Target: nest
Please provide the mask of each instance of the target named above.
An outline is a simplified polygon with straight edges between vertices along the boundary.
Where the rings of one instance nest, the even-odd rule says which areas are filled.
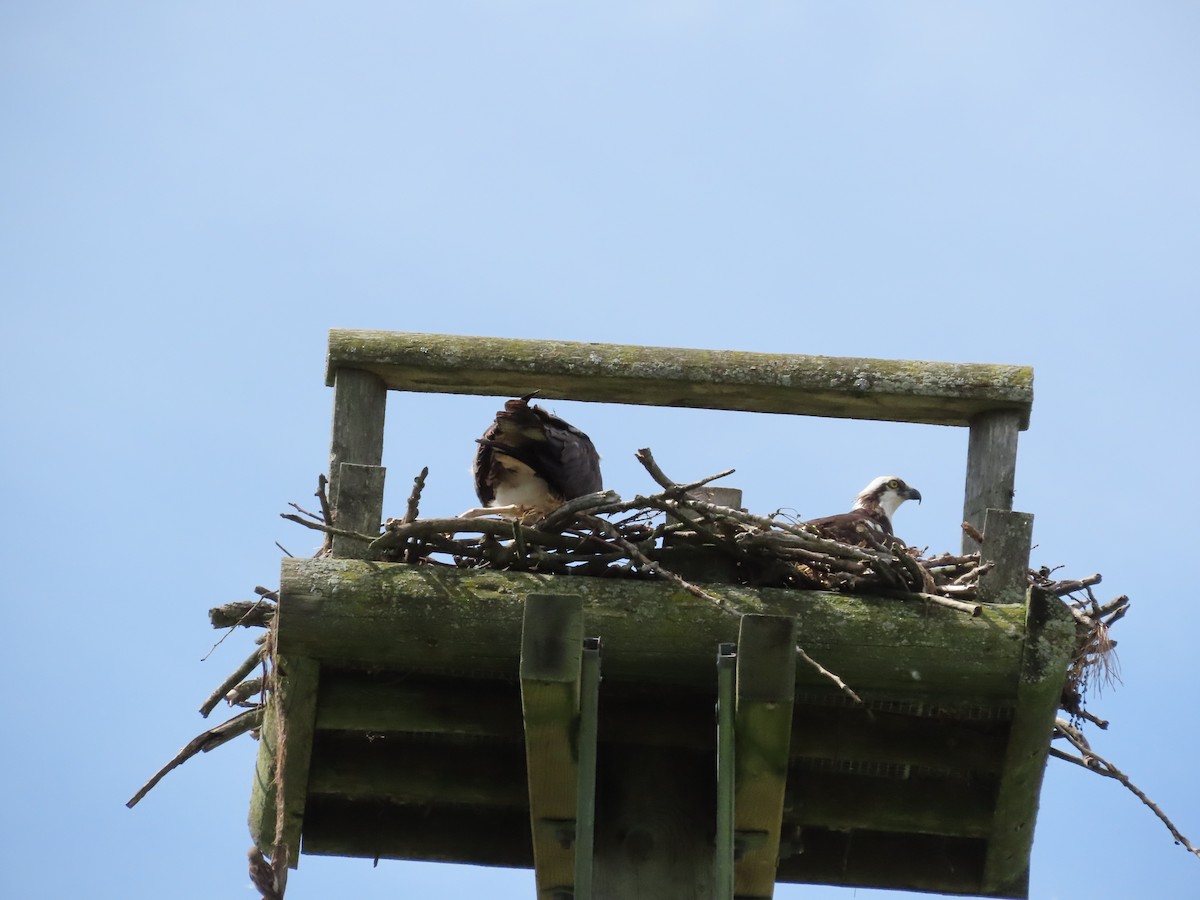
[[[327,500],[325,476],[318,478],[319,514],[295,505],[284,517],[325,533],[326,542],[316,556],[331,555],[334,537],[367,545],[365,557],[414,565],[528,571],[565,576],[664,579],[735,614],[740,611],[721,594],[720,583],[893,596],[945,607],[975,617],[988,605],[985,577],[992,567],[977,553],[935,555],[865,529],[853,545],[829,539],[810,526],[778,511],[766,516],[713,502],[703,487],[730,472],[682,485],[661,472],[648,449],[636,455],[662,490],[624,500],[608,491],[577,498],[543,517],[518,520],[485,517],[419,518],[419,502],[429,469],[417,475],[404,517],[387,520],[378,534],[362,534],[338,528]],[[1108,723],[1085,709],[1088,691],[1120,681],[1111,627],[1127,613],[1131,601],[1124,595],[1102,604],[1091,590],[1102,580],[1098,573],[1079,579],[1056,579],[1055,570],[1043,568],[1027,571],[1027,584],[1035,591],[1062,598],[1075,617],[1077,641],[1060,704],[1069,717],[1057,719],[1051,738],[1066,740],[1075,752],[1050,748],[1051,755],[1120,781],[1159,817],[1179,843],[1200,857],[1165,814],[1113,764],[1093,752],[1079,728],[1087,721],[1105,729]],[[256,601],[230,603],[209,610],[212,626],[234,632],[239,626],[268,628],[248,658],[209,697],[199,710],[205,717],[224,701],[241,712],[193,739],[127,803],[133,807],[168,772],[190,758],[248,732],[257,736],[273,676],[272,624],[278,600],[277,592],[258,586]],[[256,849],[250,852],[250,874],[264,899],[281,900],[286,882],[287,849],[279,846],[269,864]],[[851,688],[797,647],[798,657],[835,682],[848,697],[862,703]],[[962,526],[981,545],[984,538],[966,523]]]
[[[372,559],[418,565],[481,568],[570,576],[663,579],[734,613],[738,612],[711,582],[906,597],[978,617],[987,603],[981,599],[981,583],[993,566],[976,553],[928,555],[927,551],[864,527],[853,545],[828,538],[811,526],[779,511],[766,516],[713,502],[705,486],[732,473],[732,469],[689,483],[676,483],[661,470],[649,449],[641,449],[636,456],[662,490],[624,500],[609,490],[576,498],[544,516],[519,520],[495,517],[420,518],[418,509],[428,472],[426,467],[415,479],[404,517],[388,519],[377,536],[339,530],[331,520],[323,476],[318,487],[322,513],[316,515],[292,504],[297,513],[283,517],[326,533],[326,544],[316,555],[330,554],[332,536],[365,543]],[[1081,579],[1056,579],[1052,569],[1028,570],[1028,585],[1045,594],[1065,598],[1078,624],[1078,651],[1069,670],[1062,706],[1073,718],[1104,722],[1085,711],[1085,697],[1090,684],[1111,684],[1118,670],[1109,628],[1129,609],[1126,595],[1100,605],[1090,590],[1102,580],[1098,573]],[[981,545],[984,537],[966,522],[962,527]]]

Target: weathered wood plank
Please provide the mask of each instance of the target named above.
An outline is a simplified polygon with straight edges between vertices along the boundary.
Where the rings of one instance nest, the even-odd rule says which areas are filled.
[[[604,635],[606,681],[653,679],[660,685],[712,686],[712,647],[736,639],[737,617],[666,583],[613,579],[555,578],[533,574],[448,569],[330,559],[288,559],[284,561],[277,629],[281,651],[336,662],[356,662],[406,671],[515,678],[525,595],[551,589],[581,598],[592,632]],[[978,619],[900,599],[718,585],[710,588],[751,612],[797,616],[808,652],[869,699],[895,693],[985,702],[1014,695],[1021,651],[1023,610],[1019,607],[988,607]],[[827,681],[806,666],[797,670],[797,684],[827,689]]]
[[[770,898],[773,894],[787,781],[796,669],[796,621],[793,617],[750,615],[742,617],[737,645],[735,735],[735,770],[734,827],[739,849],[735,862],[735,896]]]
[[[382,510],[383,475],[367,476],[364,472],[350,489],[356,496],[341,497],[343,464],[377,467],[381,466],[387,395],[388,391],[383,381],[371,372],[355,368],[330,369],[329,382],[334,388],[329,477],[329,500],[334,512],[336,525],[356,531],[364,518],[375,517],[375,527],[365,529],[367,533],[376,533],[381,513],[375,514],[374,509]],[[336,539],[334,549],[361,555],[361,550],[354,542]],[[341,507],[347,508],[344,522],[338,511]]]
[[[383,733],[388,732],[517,743],[523,739],[519,686],[513,682],[419,678],[409,675],[375,675],[359,672],[343,672],[323,667],[317,713],[317,729]],[[796,702],[789,756],[793,760],[826,760],[882,766],[910,766],[994,775],[1002,770],[1008,719],[960,721],[853,708],[809,706]],[[712,745],[711,696],[700,693],[660,693],[654,697],[614,694],[614,685],[608,684],[599,736],[604,744],[637,743],[699,750]]]
[[[319,666],[316,661],[298,656],[277,655],[273,675],[274,688],[264,718],[250,804],[250,830],[254,842],[265,854],[275,853],[277,813],[276,803],[278,783],[282,780],[285,807],[284,840],[290,868],[297,868],[308,786],[319,680]],[[277,774],[281,760],[283,765],[282,778]],[[286,727],[280,728],[281,719]]]
[[[595,900],[711,900],[713,877],[712,825],[715,806],[715,754],[655,746],[623,744],[601,746],[598,775],[596,836],[593,887]],[[710,705],[707,719],[711,725],[712,709]]]
[[[525,601],[521,644],[520,673],[526,749],[531,832],[533,839],[536,879],[539,897],[549,900],[573,888],[575,871],[574,844],[576,833],[578,773],[577,740],[583,639],[582,603],[580,597],[555,594],[530,594]]]
[[[364,858],[410,859],[479,865],[530,868],[533,862],[527,810],[495,807],[441,806],[414,808],[383,802],[366,803],[325,795],[313,795],[305,821],[304,850],[306,854]]]
[[[846,831],[862,829],[872,831],[977,838],[990,838],[997,780],[963,777],[940,778],[916,776],[908,778],[872,777],[839,772],[793,768],[789,774],[785,820],[788,825]]]
[[[314,746],[309,785],[310,795],[324,795],[363,801],[383,801],[420,808],[436,805],[468,805],[476,809],[503,807],[526,810],[529,806],[524,751],[519,743],[491,743],[414,740],[397,735],[358,733],[318,733]]]
[[[385,467],[341,462],[339,469],[337,501],[332,505],[335,524],[338,528],[374,537],[381,533],[383,498],[386,471]],[[334,555],[341,558],[367,559],[370,555],[369,543],[349,537],[334,535],[332,545]]]
[[[1009,410],[990,410],[974,416],[970,422],[963,519],[978,530],[982,530],[987,509],[1011,510],[1014,498],[1018,435],[1019,430],[1028,426],[1028,410],[1023,414]],[[967,553],[979,550],[978,544],[964,532],[963,551]]]
[[[1012,724],[983,877],[983,891],[997,896],[1023,898],[1028,895],[1029,861],[1042,782],[1050,745],[1050,740],[1068,665],[1075,648],[1075,621],[1067,608],[1055,598],[1033,589],[1029,597],[1027,631],[1017,711]]]
[[[984,521],[984,541],[981,551],[981,561],[993,566],[979,578],[978,598],[980,602],[1013,604],[1024,602],[1029,583],[1028,570],[1032,540],[1033,514],[988,508]]]
[[[924,892],[978,894],[985,842],[976,839],[896,834],[860,830],[843,832],[820,829],[802,829],[795,839],[795,846],[780,860],[779,881],[913,890]]]
[[[543,398],[752,411],[966,426],[978,414],[993,410],[1012,410],[1025,428],[1032,399],[1032,369],[1020,366],[946,363],[827,357],[428,334],[334,329],[329,336],[328,379],[344,366],[375,372],[393,390],[513,396],[539,389]]]

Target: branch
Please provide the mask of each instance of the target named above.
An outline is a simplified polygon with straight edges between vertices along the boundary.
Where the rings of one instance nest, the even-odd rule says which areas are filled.
[[[407,502],[407,509],[402,521],[405,523],[410,523],[416,520],[419,512],[419,501],[430,469],[426,465],[414,479],[413,488]]]
[[[795,649],[798,656],[822,675],[834,682],[840,690],[854,702],[859,705],[863,704],[862,699],[838,676],[825,668],[814,660],[805,652],[801,646],[797,645]]]
[[[1177,843],[1181,845],[1191,854],[1200,857],[1200,850],[1193,846],[1180,832],[1159,806],[1155,803],[1112,763],[1095,753],[1077,731],[1059,720],[1055,726],[1054,733],[1065,738],[1081,753],[1081,757],[1075,757],[1053,748],[1049,751],[1056,757],[1080,765],[1098,774],[1115,779],[1121,783],[1157,816],[1168,829]]]
[[[200,714],[206,718],[217,705],[224,699],[231,689],[235,687],[256,667],[262,662],[265,652],[265,646],[260,646],[228,677],[221,684],[209,697],[199,709]]]
[[[239,601],[227,603],[209,610],[210,622],[215,629],[231,628],[239,626],[248,627],[266,627],[275,613],[274,605],[266,603],[261,599],[257,601]]]
[[[280,513],[282,518],[295,522],[311,529],[321,531],[328,535],[340,536],[368,542],[376,541],[376,536],[362,534],[333,526],[312,522],[294,514]]]
[[[224,723],[200,734],[187,744],[138,791],[125,805],[129,808],[134,807],[169,772],[200,752],[207,752],[244,733],[260,726],[263,718],[263,707],[257,707],[233,717]]]
[[[724,610],[736,613],[740,612],[724,599],[710,594],[662,566],[659,562],[651,560],[635,545],[622,536],[615,526],[604,520],[593,517],[587,517],[590,523],[610,536],[616,544],[624,550],[631,560],[635,561],[646,572],[660,575],[692,595],[705,600]]]

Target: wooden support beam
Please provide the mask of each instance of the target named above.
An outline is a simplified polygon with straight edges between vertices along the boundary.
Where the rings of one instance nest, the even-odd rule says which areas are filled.
[[[301,657],[277,655],[272,680],[274,686],[264,717],[251,797],[249,822],[252,839],[261,851],[273,857],[278,849],[287,853],[288,866],[297,868],[307,794],[314,732],[320,666],[316,661]],[[284,817],[282,842],[276,842],[278,790],[281,782],[283,789]]]
[[[739,898],[768,898],[773,896],[786,788],[796,672],[796,620],[792,617],[749,615],[742,617],[737,648],[737,695],[735,721],[735,769],[734,828],[739,851],[735,864],[735,896]]]
[[[575,848],[575,874],[573,900],[593,900],[593,859],[595,840],[598,722],[601,651],[601,640],[598,636],[584,639],[580,681],[580,705],[577,744],[578,760],[577,785],[577,818]]]
[[[526,598],[521,646],[520,673],[526,744],[530,814],[538,896],[544,900],[555,900],[570,896],[574,886],[578,791],[578,753],[577,746],[583,635],[582,603],[578,597],[550,594],[531,594]]]
[[[597,827],[594,866],[594,900],[711,900],[713,887],[713,812],[715,808],[714,753],[640,744],[601,745],[597,800]],[[711,723],[712,708],[710,704],[707,719]]]
[[[361,528],[368,534],[377,534],[382,511],[383,483],[382,469],[376,474],[353,470],[345,470],[354,480],[346,484],[347,494],[343,498],[343,463],[377,468],[381,465],[387,393],[387,387],[379,377],[365,370],[351,367],[333,367],[328,372],[329,383],[334,389],[329,478],[329,498],[337,527],[357,531]],[[334,538],[335,554],[362,557],[362,550],[354,540]]]
[[[1011,410],[998,409],[979,413],[970,420],[970,428],[963,519],[978,530],[983,530],[985,514],[988,509],[1011,510],[1014,498],[1018,432],[1028,425],[1028,410],[1024,414]],[[978,551],[978,544],[964,532],[963,541],[963,553]]]
[[[809,356],[393,332],[333,329],[329,336],[329,380],[344,366],[373,371],[393,390],[512,396],[539,390],[541,398],[767,412],[966,426],[978,414],[992,410],[1012,410],[1025,428],[1032,399],[1032,369],[1020,366],[964,364]]]
[[[717,658],[718,688],[717,711],[717,797],[713,900],[733,900],[734,894],[735,840],[734,835],[734,805],[736,772],[735,749],[736,677],[736,645],[722,642],[719,646]]]
[[[277,619],[280,651],[345,664],[359,663],[398,671],[514,678],[526,595],[543,592],[552,581],[556,591],[580,598],[592,630],[605,636],[605,680],[634,681],[650,678],[658,685],[712,689],[712,646],[737,639],[737,617],[668,583],[412,566],[337,559],[285,559]],[[865,696],[924,695],[958,704],[1012,698],[1012,673],[1021,659],[1023,608],[988,606],[978,618],[895,598],[720,585],[709,588],[743,610],[798,617],[807,652]],[[807,666],[797,672],[797,684],[827,691],[828,681]]]
[[[988,846],[983,878],[983,892],[993,896],[1023,898],[1028,896],[1029,861],[1042,781],[1050,747],[1050,741],[1069,662],[1076,647],[1075,620],[1064,604],[1036,589],[1030,589],[1027,611],[1026,637],[1018,695],[1019,701],[1012,724],[996,803],[993,830]]]
[[[1029,586],[1029,559],[1032,543],[1033,514],[993,509],[987,509],[984,521],[984,541],[981,551],[981,562],[990,563],[992,567],[980,577],[977,600],[988,603],[1009,604],[1023,603]]]

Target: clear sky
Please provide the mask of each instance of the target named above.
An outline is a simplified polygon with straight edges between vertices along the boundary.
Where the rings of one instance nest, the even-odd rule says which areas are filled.
[[[1114,724],[1092,740],[1200,842],[1195,616],[1196,344],[1200,280],[1200,10],[1190,3],[675,2],[186,3],[7,3],[0,7],[0,291],[4,304],[5,537],[3,802],[0,806],[0,895],[9,898],[248,898],[245,821],[254,745],[245,738],[176,770],[132,812],[123,801],[205,723],[194,710],[251,648],[243,632],[212,654],[206,609],[278,582],[279,549],[311,554],[314,536],[278,518],[289,500],[307,504],[327,456],[331,394],[322,381],[327,329],[350,327],[832,355],[1031,364],[1037,373],[1032,428],[1021,435],[1016,507],[1036,515],[1034,562],[1104,577],[1100,599],[1130,593],[1132,612],[1116,629],[1124,684],[1091,704]],[[627,495],[650,487],[632,452],[644,445],[680,480],[732,468],[752,510],[792,507],[808,517],[842,511],[871,476],[897,472],[924,494],[896,517],[902,535],[935,551],[957,547],[967,435],[957,429],[555,403],[598,441],[609,486]],[[1032,894],[1040,900],[1200,897],[1200,864],[1118,783],[1051,761],[1033,855]],[[497,399],[395,396],[389,410],[389,513],[399,514],[413,473],[431,465],[426,514],[453,513],[473,504],[468,461]],[[303,857],[288,898],[533,897],[531,872]],[[905,895],[781,885],[776,897],[833,900]]]

